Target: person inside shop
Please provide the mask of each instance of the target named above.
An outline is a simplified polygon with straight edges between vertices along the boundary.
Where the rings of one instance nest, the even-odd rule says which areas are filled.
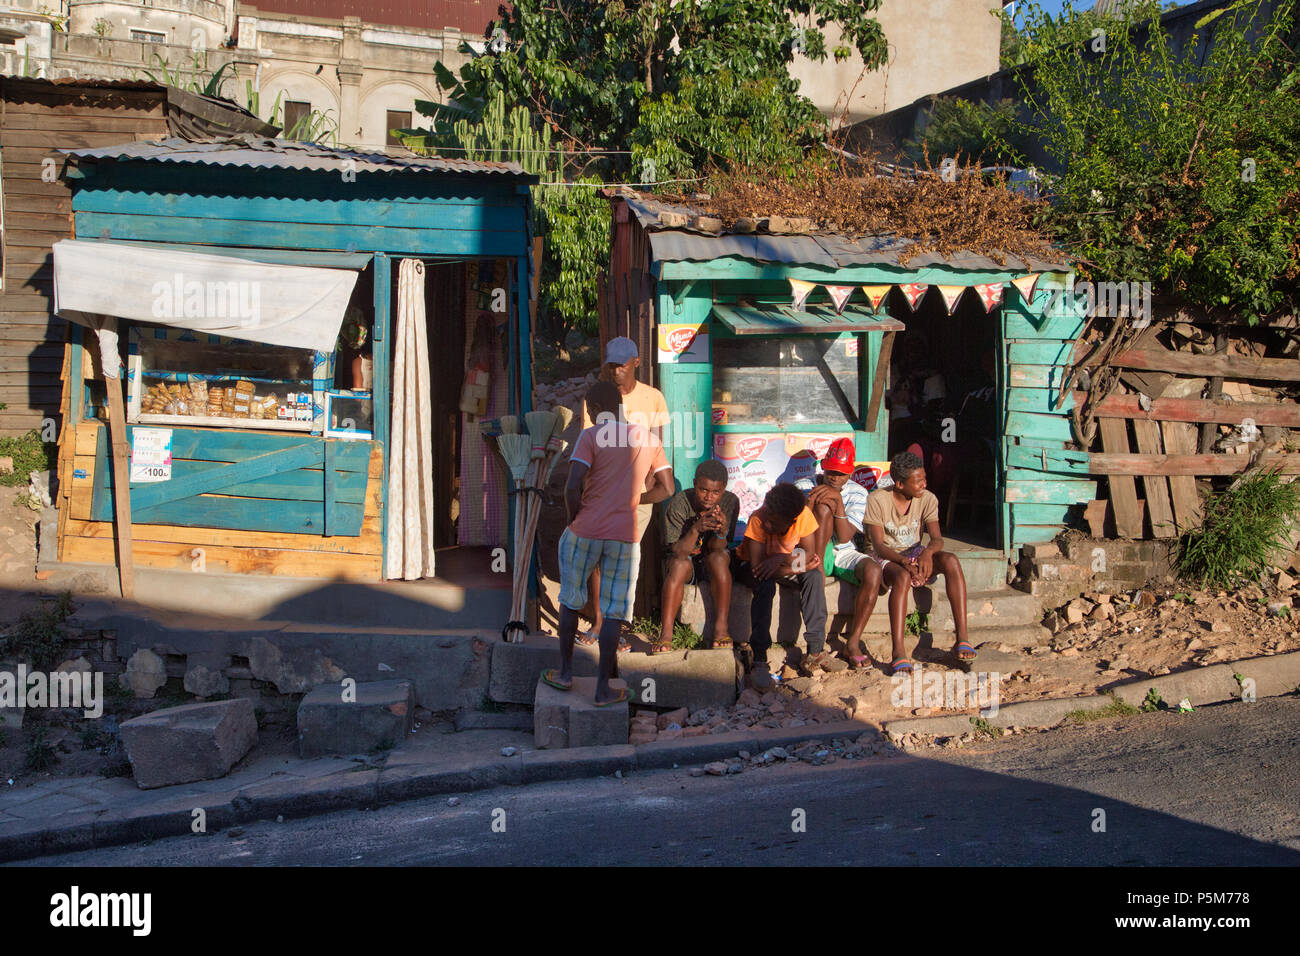
[[[712,647],[732,648],[728,622],[732,583],[732,551],[728,548],[734,536],[739,514],[739,498],[726,490],[727,474],[725,466],[713,459],[706,459],[697,466],[692,487],[680,491],[669,500],[664,512],[665,576],[661,597],[662,614],[660,634],[650,653],[662,653],[671,649],[673,633],[685,586],[705,580],[709,582],[715,610]]]
[[[799,588],[807,653],[800,663],[802,672],[812,674],[829,658],[825,651],[826,625],[825,581],[821,561],[816,559],[817,520],[806,506],[803,493],[792,483],[781,482],[767,492],[763,505],[749,517],[739,551],[740,560],[735,564],[734,579],[752,590],[750,651],[754,654],[749,683],[756,688],[763,689],[773,686],[766,655],[771,644],[771,612],[777,584]]]
[[[872,550],[871,556],[881,569],[885,586],[890,589],[889,610],[892,645],[891,674],[910,673],[913,666],[904,646],[909,589],[933,583],[941,573],[955,621],[956,641],[952,656],[960,667],[968,667],[977,655],[968,638],[966,611],[966,583],[958,558],[945,550],[938,519],[938,500],[927,488],[925,468],[920,458],[912,452],[902,452],[891,460],[892,487],[875,490],[868,495],[865,520]],[[922,546],[920,538],[923,529],[929,541]]]
[[[631,338],[621,336],[610,340],[607,344],[599,379],[616,385],[621,395],[623,411],[626,421],[648,429],[660,443],[664,444],[664,429],[670,420],[665,398],[659,390],[637,380],[636,372],[640,365],[639,349]],[[578,642],[588,646],[595,644],[603,622],[602,613],[597,604],[593,612],[591,629],[578,637]],[[648,526],[654,509],[647,504],[637,508],[637,543],[641,541]],[[589,583],[589,594],[598,594],[600,590],[600,572],[598,567]],[[588,406],[584,411],[583,428],[591,428],[595,415]],[[620,632],[619,651],[630,650],[630,642]]]
[[[559,622],[561,666],[544,672],[543,681],[560,690],[573,689],[572,660],[580,609],[587,605],[587,585],[596,567],[601,569],[596,602],[604,619],[599,635],[599,673],[594,698],[597,707],[615,704],[628,699],[627,689],[613,694],[609,682],[615,676],[618,641],[624,625],[631,620],[639,557],[637,529],[637,506],[667,500],[674,488],[672,472],[661,444],[647,429],[623,420],[620,390],[611,382],[596,382],[588,392],[585,400],[600,424],[583,430],[574,446],[564,496],[570,520],[559,541],[558,552],[561,581]]]
[[[868,494],[865,488],[850,478],[855,466],[855,447],[851,439],[841,438],[832,443],[820,463],[821,471],[816,480],[805,478],[795,484],[807,494],[807,505],[819,523],[814,553],[823,555],[823,574],[856,587],[854,611],[842,657],[854,670],[871,666],[871,658],[861,650],[861,638],[875,606],[883,581],[882,568],[855,546],[855,536],[863,533]]]

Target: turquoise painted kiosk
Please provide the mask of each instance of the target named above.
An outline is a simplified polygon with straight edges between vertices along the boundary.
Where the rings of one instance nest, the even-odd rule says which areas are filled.
[[[613,245],[602,336],[629,335],[655,354],[646,377],[664,392],[672,417],[669,454],[679,484],[687,482],[699,461],[713,456],[727,465],[745,517],[773,482],[806,475],[834,436],[854,438],[861,481],[869,485],[889,457],[892,422],[884,401],[892,358],[915,345],[922,300],[928,295],[932,349],[978,324],[984,331],[995,414],[991,447],[995,547],[1010,557],[1024,543],[1051,540],[1064,525],[1071,507],[1095,498],[1095,481],[1060,471],[1056,460],[1070,445],[1072,395],[1059,393],[1084,321],[1054,294],[1071,281],[1068,264],[964,252],[946,256],[925,252],[900,262],[911,241],[893,236],[857,238],[826,234],[726,233],[698,209],[665,203],[626,191],[608,194],[613,206]]]
[[[82,249],[99,242],[146,277],[159,263],[227,256],[252,268],[284,269],[285,283],[263,282],[262,301],[294,295],[310,322],[314,290],[289,273],[295,268],[348,277],[351,296],[337,346],[314,345],[314,352],[251,336],[194,334],[142,312],[100,312],[135,320],[122,328],[128,380],[127,442],[141,429],[167,435],[167,480],[130,482],[135,564],[187,568],[199,550],[213,570],[379,580],[387,557],[396,274],[400,258],[419,259],[426,269],[460,269],[427,276],[429,339],[429,395],[434,418],[453,452],[433,454],[434,467],[455,470],[446,464],[476,425],[459,426],[471,385],[485,389],[469,358],[488,356],[500,399],[493,414],[528,412],[532,393],[529,298],[532,268],[530,176],[514,164],[393,156],[248,136],[215,142],[170,140],[70,151],[64,175],[72,183],[75,236]],[[71,348],[61,454],[70,493],[59,524],[62,560],[111,561],[115,488],[99,400],[83,371],[84,348],[78,327]],[[365,323],[365,356],[346,344],[350,324]],[[335,312],[330,342],[341,327]]]

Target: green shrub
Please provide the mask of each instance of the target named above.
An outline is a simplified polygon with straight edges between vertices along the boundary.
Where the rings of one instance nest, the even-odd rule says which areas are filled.
[[[30,472],[37,471],[53,470],[56,464],[57,444],[42,442],[39,430],[32,430],[21,436],[15,437],[0,437],[0,456],[9,456],[13,457],[14,471],[10,474],[0,476],[0,485],[7,486],[27,485]]]
[[[64,592],[53,603],[25,612],[7,632],[0,636],[0,660],[10,660],[28,663],[37,669],[48,670],[62,660],[63,645],[66,635],[62,625],[72,611],[71,593]]]
[[[32,772],[40,772],[49,768],[57,759],[54,747],[48,743],[44,727],[37,727],[32,730],[25,752],[25,768]]]
[[[1180,575],[1198,581],[1201,587],[1233,588],[1245,580],[1257,579],[1270,565],[1275,556],[1290,545],[1290,534],[1300,512],[1300,484],[1282,481],[1276,473],[1258,472],[1242,477],[1225,490],[1207,496],[1202,526],[1185,533],[1181,538],[1177,566]]]

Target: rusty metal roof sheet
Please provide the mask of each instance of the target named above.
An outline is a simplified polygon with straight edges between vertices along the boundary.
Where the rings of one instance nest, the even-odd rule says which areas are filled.
[[[724,257],[737,257],[753,261],[803,265],[835,269],[861,265],[879,265],[915,270],[935,266],[978,271],[1025,272],[1058,271],[1069,268],[1068,260],[1051,261],[1029,256],[1004,255],[1004,263],[991,256],[962,250],[946,256],[936,252],[925,252],[912,256],[904,267],[899,258],[916,240],[894,235],[855,237],[833,234],[781,235],[727,233],[716,235],[688,227],[670,228],[660,222],[660,212],[694,216],[702,215],[700,209],[624,192],[619,194],[648,235],[653,259],[660,261],[708,261]]]
[[[537,181],[537,177],[527,173],[516,163],[473,161],[455,158],[394,156],[383,153],[364,152],[312,143],[247,135],[217,140],[193,142],[176,138],[153,142],[138,142],[88,149],[62,150],[78,163],[105,161],[140,161],[211,165],[263,169],[275,168],[308,171],[344,172],[434,172],[461,175],[497,175],[529,183]]]

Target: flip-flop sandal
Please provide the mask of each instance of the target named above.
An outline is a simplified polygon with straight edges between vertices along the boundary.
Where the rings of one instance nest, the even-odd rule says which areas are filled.
[[[572,681],[565,683],[554,676],[556,673],[554,669],[548,669],[541,674],[544,683],[558,690],[565,691],[570,691],[572,688]]]
[[[580,645],[589,647],[598,645],[598,638],[594,631],[589,630],[575,635],[575,641]]]
[[[728,637],[724,638],[720,638],[714,637],[712,645],[712,649],[733,649],[734,645],[732,640]]]
[[[672,649],[671,642],[655,642],[648,652],[649,655],[655,655],[670,652]]]
[[[599,707],[605,707],[619,704],[630,700],[630,692],[626,689],[622,689],[616,697],[604,702],[597,701],[593,701],[594,706]]]
[[[952,656],[960,666],[967,667],[975,661],[977,657],[977,653],[973,647],[969,642],[964,641],[958,643],[953,650]],[[963,658],[961,654],[963,650],[969,651],[972,656],[968,658]]]
[[[873,661],[869,655],[856,655],[854,656],[842,656],[842,659],[848,663],[850,670],[856,670],[869,669]]]
[[[631,651],[632,646],[628,638],[620,635],[617,649],[617,653],[623,653]]]
[[[891,676],[901,673],[912,673],[913,669],[913,665],[911,660],[906,658],[900,658],[894,660],[891,664]]]

